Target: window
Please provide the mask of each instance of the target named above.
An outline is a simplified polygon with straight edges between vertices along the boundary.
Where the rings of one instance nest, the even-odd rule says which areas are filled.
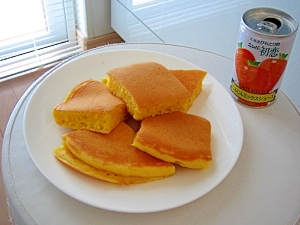
[[[72,55],[80,51],[80,49],[77,43],[75,23],[75,7],[72,0],[32,0],[28,1],[18,0],[11,0],[0,3],[0,27],[1,31],[0,36],[0,79],[5,79],[12,76],[17,76],[29,71],[51,63],[56,62]]]

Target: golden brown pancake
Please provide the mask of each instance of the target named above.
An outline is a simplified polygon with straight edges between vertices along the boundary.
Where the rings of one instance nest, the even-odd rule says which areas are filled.
[[[191,94],[191,96],[188,103],[188,107],[186,108],[190,108],[193,103],[195,99],[200,93],[202,90],[202,82],[208,72],[201,70],[170,70],[171,73],[184,85]]]
[[[113,181],[117,183],[123,182],[136,183],[159,179],[170,176],[175,172],[175,168],[173,164],[165,162],[150,155],[131,146],[135,133],[128,125],[122,122],[108,134],[103,134],[85,130],[78,130],[62,135],[63,145],[60,149],[65,149],[70,151],[73,155],[84,163],[97,170],[105,171],[110,174],[115,174],[122,178],[121,182],[119,178]],[[111,181],[111,176],[109,176],[110,180],[102,176],[94,177],[105,180]],[[85,171],[90,169],[82,169],[80,165],[78,171],[87,174]],[[93,170],[93,174],[97,173]],[[59,149],[54,151],[60,151]]]
[[[114,95],[122,99],[126,104],[128,112],[132,115],[134,119],[139,120],[160,114],[169,113],[175,111],[187,111],[187,102],[191,95],[189,91],[184,86],[170,71],[160,64],[152,62],[145,62],[143,63],[139,63],[113,69],[107,72],[107,77],[103,79],[103,81]]]
[[[178,164],[184,167],[201,169],[209,167],[212,160],[211,145],[211,126],[209,121],[204,118],[197,116],[180,112],[172,112],[174,113],[160,115],[142,120],[140,129],[136,135],[132,145],[147,153],[165,161]]]
[[[87,80],[75,86],[68,94],[63,102],[55,106],[53,110],[53,117],[58,125],[74,129],[84,129],[104,133],[108,133],[122,121],[124,121],[127,117],[127,112],[126,107],[123,101],[112,94],[105,85],[98,81],[92,80]]]
[[[124,176],[117,174],[98,169],[87,164],[81,160],[79,159],[70,152],[66,146],[62,146],[60,147],[55,149],[54,151],[54,155],[61,161],[70,167],[79,172],[88,176],[105,181],[118,184],[136,184],[141,183],[148,182],[161,179],[161,177],[146,177],[128,176]]]

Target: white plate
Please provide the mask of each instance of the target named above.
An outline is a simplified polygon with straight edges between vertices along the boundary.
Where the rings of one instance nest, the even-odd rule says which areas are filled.
[[[176,172],[173,176],[161,180],[137,185],[123,186],[113,184],[85,176],[66,166],[53,156],[53,150],[61,144],[61,135],[69,130],[57,125],[52,116],[52,108],[63,100],[68,92],[78,83],[87,79],[94,79],[99,80],[106,75],[106,71],[116,67],[144,61],[155,61],[170,69],[196,69],[195,65],[175,57],[155,52],[135,50],[118,50],[92,54],[64,63],[50,74],[36,89],[29,101],[25,111],[24,120],[24,128],[25,140],[30,156],[43,175],[54,185],[63,192],[80,201],[93,206],[113,211],[137,213],[162,211],[186,204],[206,194],[219,184],[230,173],[238,158],[241,150],[243,139],[243,126],[239,112],[233,99],[218,81],[209,74],[205,78],[202,92],[195,101],[189,112],[206,118],[212,123],[212,146],[213,160],[210,168],[203,170],[195,170],[176,167]]]

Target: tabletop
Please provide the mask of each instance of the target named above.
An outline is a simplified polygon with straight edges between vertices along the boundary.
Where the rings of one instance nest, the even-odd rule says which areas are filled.
[[[184,1],[178,0],[166,0],[162,1],[156,0],[147,1],[123,0],[113,0],[111,3],[111,26],[122,38],[126,42],[150,42],[174,44],[192,47],[220,54],[227,57],[232,58],[237,47],[237,40],[242,14],[247,10],[251,8],[262,7],[269,7],[281,10],[291,15],[300,21],[300,0],[294,0],[283,1],[279,0],[216,0],[212,1],[202,0],[188,0]],[[300,112],[300,81],[299,77],[300,65],[300,36],[298,31],[284,76],[281,86],[281,88]]]
[[[87,205],[72,198],[60,191],[47,180],[34,164],[28,153],[24,140],[23,123],[25,107],[33,92],[44,79],[51,75],[51,71],[46,73],[31,86],[17,104],[8,123],[3,142],[2,165],[4,182],[13,217],[17,224],[149,224],[210,224],[284,224],[296,224],[300,211],[300,166],[299,162],[300,154],[300,118],[298,112],[282,91],[278,92],[278,98],[274,104],[269,107],[261,109],[253,109],[237,104],[243,121],[244,133],[244,141],[241,153],[237,162],[230,173],[221,183],[208,193],[200,198],[186,205],[169,210],[153,213],[121,213],[105,210]],[[199,67],[208,71],[228,90],[231,76],[232,62],[230,58],[194,48],[168,44],[133,44],[118,44],[101,47],[83,53],[75,57],[82,57],[104,51],[126,49],[139,49],[160,52],[181,58]],[[67,60],[57,67],[63,67]]]

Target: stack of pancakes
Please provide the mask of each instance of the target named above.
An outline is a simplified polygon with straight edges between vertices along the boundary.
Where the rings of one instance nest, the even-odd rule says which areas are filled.
[[[203,169],[209,167],[212,159],[211,148],[211,126],[209,121],[204,118],[186,113],[202,89],[202,82],[207,72],[200,70],[169,70],[160,64],[152,62],[145,62],[112,69],[102,81],[88,80],[76,85],[68,94],[63,102],[54,107],[53,116],[58,125],[68,127],[75,130],[62,136],[62,145],[54,150],[54,155],[65,164],[82,173],[95,178],[114,183],[123,184],[132,184],[161,179],[170,176],[175,173],[175,164],[189,168]]]

